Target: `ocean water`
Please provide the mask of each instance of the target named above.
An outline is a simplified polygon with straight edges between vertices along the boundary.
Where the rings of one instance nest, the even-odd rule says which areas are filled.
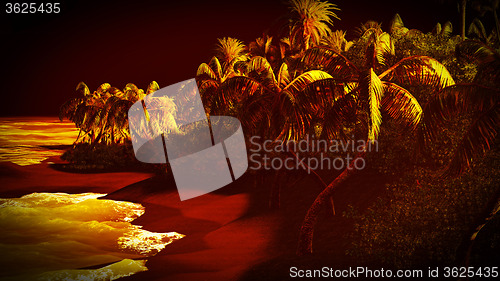
[[[0,280],[113,280],[146,270],[146,258],[156,254],[177,239],[181,239],[184,235],[175,232],[161,233],[150,232],[132,223],[136,218],[144,214],[145,209],[142,205],[129,202],[98,199],[107,194],[89,193],[76,194],[58,193],[32,193],[21,197],[0,199]],[[0,118],[0,162],[11,162],[21,166],[37,164],[52,156],[58,156],[63,152],[59,146],[72,144],[78,133],[72,123],[62,122],[55,118],[29,117],[27,118]]]
[[[111,280],[146,270],[144,258],[156,254],[167,245],[184,236],[176,232],[162,233],[150,232],[130,223],[145,212],[145,208],[139,204],[128,202],[98,199],[106,194],[87,193],[79,194],[53,193],[33,193],[18,198],[0,199],[0,268],[0,279],[5,280]],[[109,266],[96,269],[76,270],[82,268],[109,263],[116,263]]]
[[[0,119],[0,162],[8,161],[22,166],[36,164],[40,163],[44,160],[51,156],[58,156],[62,154],[63,150],[59,149],[61,145],[72,145],[78,135],[78,131],[73,123],[66,121],[61,122],[57,117],[4,117]]]

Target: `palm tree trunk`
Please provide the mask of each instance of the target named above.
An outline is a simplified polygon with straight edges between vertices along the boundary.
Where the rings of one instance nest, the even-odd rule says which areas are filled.
[[[79,129],[79,132],[77,137],[74,143],[73,142],[73,146],[75,146],[79,139],[80,139],[82,131],[82,129]]]
[[[496,30],[497,34],[497,39],[500,40],[500,25],[497,13],[495,7],[493,7],[493,13],[495,21]]]
[[[470,235],[466,236],[466,238],[458,250],[457,259],[458,263],[460,263],[467,267],[470,265],[470,258],[472,251],[476,238],[480,231],[486,224],[492,220],[495,215],[499,212],[500,200],[500,193],[497,191],[497,196],[493,197],[497,199],[491,200],[488,204],[489,207],[488,210],[492,210],[486,213],[480,221],[480,222],[476,223],[477,227],[475,227]]]
[[[466,8],[467,0],[461,0],[460,8],[461,18],[461,23],[460,21],[461,27],[461,36],[462,40],[465,40],[466,19]]]
[[[327,188],[327,185],[321,177],[315,170],[310,168],[306,163],[302,162],[302,163],[305,167],[305,169],[308,173],[312,173],[314,177],[314,178],[323,188]],[[327,202],[328,206],[328,214],[332,216],[334,216],[336,214],[334,205],[333,196],[330,196],[330,200]],[[297,155],[294,151],[290,151],[293,156],[299,161],[300,161],[299,157]]]
[[[366,152],[360,152],[354,158],[348,167],[336,178],[318,195],[313,203],[309,209],[303,221],[300,232],[297,250],[296,254],[300,256],[312,253],[312,245],[314,229],[317,219],[323,205],[328,202],[328,201],[336,187],[337,187],[355,173],[354,163],[359,159],[363,159]]]

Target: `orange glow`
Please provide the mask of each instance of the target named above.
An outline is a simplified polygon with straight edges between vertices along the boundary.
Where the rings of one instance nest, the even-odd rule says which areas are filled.
[[[54,146],[72,145],[78,134],[78,132],[73,123],[67,122],[62,122],[55,118],[53,120],[46,118],[35,118],[31,117],[27,118],[18,117],[14,118],[0,118],[0,161],[8,161],[23,166],[28,165],[37,164],[52,156],[60,156],[64,151]]]
[[[124,259],[141,258],[154,255],[160,251],[167,245],[185,236],[176,232],[160,233],[150,232],[129,222],[144,214],[145,208],[139,204],[127,202],[97,199],[107,194],[88,193],[78,194],[54,193],[33,193],[20,198],[0,199],[0,242],[1,257],[0,262],[7,269],[0,273],[0,277],[9,277],[15,280],[33,280],[39,277],[43,279],[52,280],[57,276],[70,276],[82,280],[93,276],[105,274],[108,280],[148,269],[144,266],[145,261],[125,261]],[[114,265],[95,270],[71,270],[114,262]]]

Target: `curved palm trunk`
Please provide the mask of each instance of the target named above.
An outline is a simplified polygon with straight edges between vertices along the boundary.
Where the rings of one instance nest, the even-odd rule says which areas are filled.
[[[327,188],[327,185],[322,178],[315,170],[310,168],[306,163],[302,162],[302,163],[305,167],[305,169],[309,174],[312,173],[314,177],[314,181],[315,179],[319,184],[323,186],[323,188]],[[327,202],[328,206],[328,215],[333,216],[336,214],[335,209],[333,197],[333,195],[332,194]],[[299,157],[297,155],[294,151],[290,151],[291,154],[299,161],[300,161]]]
[[[337,187],[357,171],[354,167],[354,163],[359,159],[363,159],[366,152],[360,152],[354,158],[348,167],[336,178],[318,195],[313,203],[309,209],[303,221],[300,232],[297,251],[297,255],[301,256],[303,255],[312,253],[312,245],[314,229],[317,219],[322,207],[326,203],[327,203],[336,187]]]
[[[459,262],[463,261],[464,266],[470,266],[470,258],[474,244],[475,244],[476,239],[475,239],[483,227],[490,222],[493,218],[500,210],[499,205],[500,207],[500,193],[497,193],[496,199],[490,201],[488,205],[493,207],[489,209],[493,211],[487,213],[481,221],[481,223],[475,228],[473,233],[467,237],[471,237],[463,242],[462,249],[463,253],[459,253],[457,259]],[[460,257],[463,255],[465,257]]]

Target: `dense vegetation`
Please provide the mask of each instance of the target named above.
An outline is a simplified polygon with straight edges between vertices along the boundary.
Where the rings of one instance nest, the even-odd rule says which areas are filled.
[[[247,136],[261,136],[262,140],[300,140],[308,136],[329,140],[333,139],[348,140],[352,138],[380,142],[382,151],[373,154],[359,153],[354,157],[364,158],[392,182],[374,206],[365,211],[353,210],[345,215],[354,220],[356,226],[352,235],[354,243],[348,254],[385,265],[410,266],[426,264],[462,264],[473,251],[468,242],[476,227],[483,222],[499,198],[497,133],[500,122],[499,102],[500,58],[496,34],[485,37],[476,20],[469,29],[471,36],[476,36],[478,41],[468,40],[452,34],[451,24],[437,25],[431,34],[405,27],[400,16],[396,14],[386,33],[378,22],[369,21],[358,27],[356,40],[347,42],[344,31],[331,31],[338,7],[327,2],[311,0],[291,0],[290,5],[290,25],[285,34],[266,34],[247,45],[235,38],[219,38],[216,53],[210,61],[199,66],[196,79],[207,112],[212,115],[230,115],[240,118]],[[95,161],[88,153],[105,154],[98,146],[125,145],[129,139],[126,113],[131,104],[159,88],[154,81],[145,92],[128,83],[123,92],[105,83],[91,94],[83,83],[76,87],[83,97],[69,101],[61,108],[61,117],[74,121],[81,133],[67,159],[75,163]],[[301,255],[313,252],[313,231],[320,210],[328,206],[334,189],[356,172],[345,168],[332,182],[325,182],[318,173],[312,173],[323,189],[310,208],[302,226],[297,254]],[[279,201],[279,188],[275,181],[272,201]],[[492,148],[487,157],[479,157]]]

